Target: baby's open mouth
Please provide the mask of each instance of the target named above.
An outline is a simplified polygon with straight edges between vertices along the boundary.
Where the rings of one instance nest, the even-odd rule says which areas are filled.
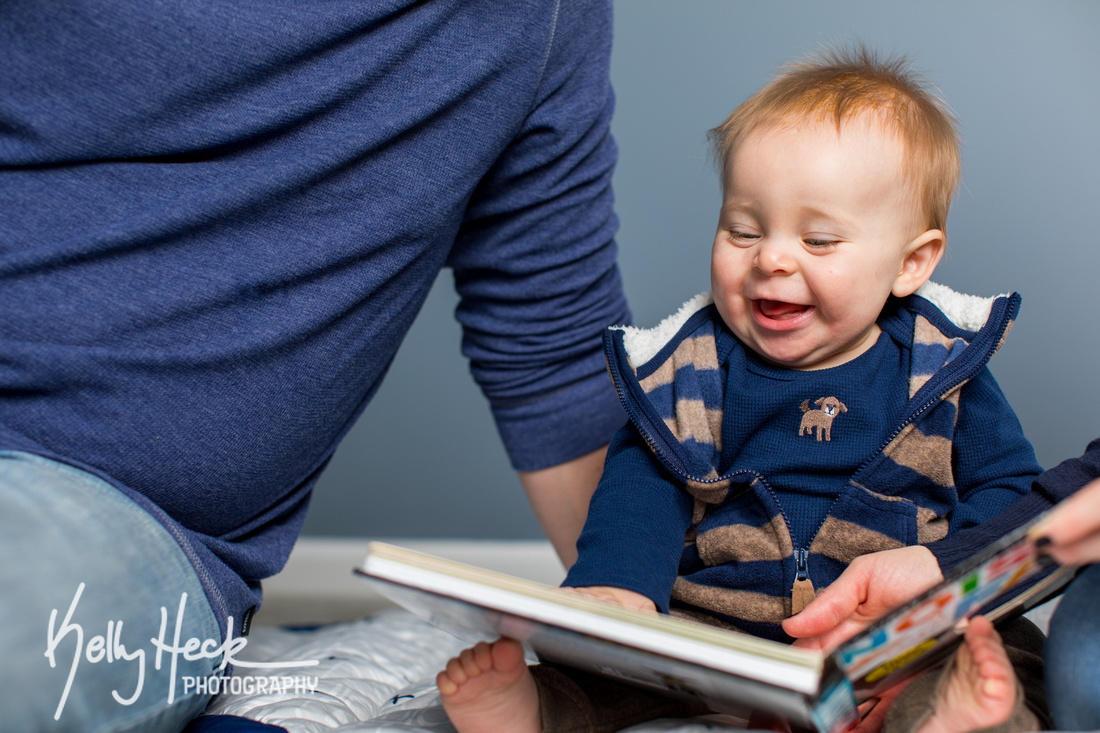
[[[799,317],[809,311],[813,307],[808,305],[761,299],[756,301],[758,307],[762,315],[770,319],[777,320],[787,320]]]

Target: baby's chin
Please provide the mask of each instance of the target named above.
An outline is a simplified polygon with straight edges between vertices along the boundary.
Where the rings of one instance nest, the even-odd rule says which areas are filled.
[[[854,360],[870,349],[875,342],[875,338],[863,338],[840,349],[832,348],[819,348],[799,349],[795,344],[790,344],[791,348],[782,348],[783,344],[769,344],[761,340],[750,342],[742,340],[759,358],[773,365],[781,368],[806,371],[827,369],[837,367]]]
[[[828,354],[823,357],[819,357],[803,349],[782,348],[783,345],[769,344],[763,339],[758,338],[756,334],[741,334],[734,330],[735,334],[740,342],[760,360],[768,365],[784,369],[809,370],[817,368],[817,364],[829,358]]]
[[[738,333],[739,329],[731,329],[741,342],[761,360],[777,368],[807,371],[830,368],[844,363],[858,356],[849,354],[847,350],[823,347],[820,343],[805,343],[805,339],[796,334],[787,332],[763,331],[757,328],[749,328],[747,333]]]
[[[837,365],[832,362],[832,354],[823,358],[818,358],[809,355],[801,356],[774,355],[755,350],[753,351],[762,360],[778,368],[807,371],[827,368]]]

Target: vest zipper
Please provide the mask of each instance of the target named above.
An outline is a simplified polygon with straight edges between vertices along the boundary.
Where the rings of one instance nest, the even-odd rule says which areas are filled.
[[[809,551],[806,549],[795,550],[796,570],[796,580],[809,580],[807,564]]]
[[[794,556],[796,564],[796,578],[792,587],[791,594],[792,605],[791,610],[792,615],[800,612],[812,601],[815,596],[814,588],[808,572],[808,549],[799,549],[794,551]]]

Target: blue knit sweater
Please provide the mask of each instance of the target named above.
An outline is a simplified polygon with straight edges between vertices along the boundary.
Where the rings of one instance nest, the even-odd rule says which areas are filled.
[[[616,154],[608,129],[613,106],[609,78],[610,2],[436,0],[432,2],[223,3],[206,0],[79,0],[65,3],[6,2],[0,25],[0,448],[30,451],[74,464],[109,479],[161,520],[192,558],[218,616],[240,615],[258,601],[259,579],[280,570],[296,538],[316,477],[374,392],[442,266],[453,267],[467,354],[516,468],[537,470],[605,445],[624,418],[606,378],[600,338],[604,327],[628,317],[615,260],[611,176]]]
[[[739,394],[729,392],[731,354],[743,348],[722,322],[708,296],[697,298],[655,330],[611,329],[606,338],[609,368],[632,423],[616,435],[578,547],[580,558],[567,577],[566,585],[612,585],[643,593],[665,611],[671,609],[771,638],[787,639],[778,624],[827,585],[858,555],[920,543],[931,545],[999,514],[1029,491],[1040,469],[1018,422],[985,365],[1009,329],[1018,307],[1018,295],[982,300],[929,283],[916,296],[889,303],[878,321],[885,334],[909,348],[908,398],[896,423],[882,434],[865,436],[873,445],[868,459],[853,472],[814,535],[803,543],[793,543],[788,520],[769,481],[770,464],[766,453],[746,465],[740,445],[730,443],[724,412],[738,408]]]

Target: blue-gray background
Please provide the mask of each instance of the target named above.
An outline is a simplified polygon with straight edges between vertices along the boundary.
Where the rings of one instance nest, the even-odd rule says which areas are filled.
[[[1012,335],[991,365],[1045,467],[1081,452],[1089,440],[1100,435],[1100,343],[1096,321],[1097,276],[1100,269],[1100,3],[1090,0],[1041,2],[941,0],[916,3],[707,0],[617,0],[612,75],[618,102],[613,130],[621,151],[615,179],[621,268],[637,325],[653,325],[692,295],[709,287],[708,262],[719,198],[704,134],[786,61],[824,43],[857,39],[881,50],[906,54],[935,82],[960,119],[964,141],[962,186],[949,218],[949,250],[934,279],[964,292],[987,295],[1018,289],[1025,301]],[[459,352],[460,332],[451,315],[456,304],[450,271],[443,272],[376,398],[337,453],[316,490],[305,534],[398,537],[538,538],[542,535],[501,447],[487,408]]]

